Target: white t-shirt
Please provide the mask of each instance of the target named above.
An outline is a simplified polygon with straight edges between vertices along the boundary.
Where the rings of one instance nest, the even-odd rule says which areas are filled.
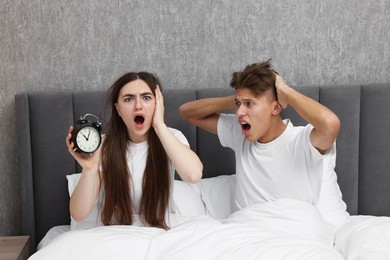
[[[252,204],[271,201],[282,198],[290,198],[305,201],[314,205],[318,202],[323,171],[323,155],[310,143],[310,133],[313,128],[310,124],[304,127],[294,127],[292,123],[288,120],[283,120],[287,126],[284,132],[276,139],[268,143],[252,142],[247,141],[242,134],[241,127],[235,114],[221,114],[218,121],[218,136],[223,147],[229,147],[235,151],[236,163],[236,182],[235,203],[238,210]]]
[[[127,162],[128,168],[130,172],[132,180],[132,184],[130,184],[130,188],[132,200],[134,207],[134,212],[138,217],[139,211],[140,202],[142,195],[142,183],[144,171],[145,170],[149,146],[147,141],[140,143],[134,143],[128,140],[127,147]],[[180,130],[168,127],[169,131],[181,142],[189,147],[189,142]],[[170,195],[172,201],[173,191],[173,185],[175,170],[172,163],[168,157],[169,163],[169,171],[171,175]],[[101,193],[98,199],[101,206],[103,202],[103,197]],[[169,210],[170,214],[173,212],[172,205],[170,205]]]
[[[134,211],[137,215],[139,212],[140,201],[142,196],[142,182],[147,159],[148,151],[149,146],[147,141],[140,143],[134,143],[128,140],[127,151],[127,160],[128,168],[131,174],[132,180],[133,185],[131,186],[132,198],[134,207]],[[188,141],[181,131],[173,128],[169,128],[170,132],[181,142],[189,147]],[[171,176],[171,198],[173,193],[173,183],[175,170],[171,161],[169,159],[169,169]]]

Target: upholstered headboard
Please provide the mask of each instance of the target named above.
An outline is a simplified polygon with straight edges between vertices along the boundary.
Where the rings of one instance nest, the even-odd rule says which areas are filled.
[[[65,139],[69,126],[75,123],[84,114],[91,113],[99,116],[104,128],[111,111],[103,110],[105,103],[105,91],[80,91],[46,92],[26,92],[17,94],[15,98],[17,122],[19,171],[21,177],[22,221],[23,234],[31,236],[33,248],[39,242],[50,228],[57,225],[69,224],[70,220],[69,216],[67,183],[65,175],[80,172],[80,168],[68,152],[65,143]],[[390,190],[390,137],[390,85],[379,85],[347,86],[312,86],[296,88],[301,92],[324,104],[333,110],[340,117],[342,125],[340,134],[337,140],[337,161],[336,170],[341,189],[350,214],[390,215]],[[217,137],[188,124],[180,118],[178,109],[180,105],[188,101],[206,97],[233,94],[233,90],[226,88],[214,89],[164,89],[165,116],[167,124],[182,131],[188,139],[192,149],[197,152],[204,165],[204,178],[235,173],[234,155],[232,151],[221,147]],[[282,115],[291,119],[295,125],[307,124],[288,107]]]

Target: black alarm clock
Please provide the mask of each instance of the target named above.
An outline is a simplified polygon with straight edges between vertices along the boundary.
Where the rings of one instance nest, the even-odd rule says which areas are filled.
[[[92,153],[98,149],[101,143],[101,134],[102,128],[100,123],[98,117],[92,114],[86,114],[80,117],[80,119],[76,122],[74,130],[72,132],[72,137],[71,141],[74,143],[74,147],[76,151],[87,153]],[[86,119],[88,116],[97,118],[93,123],[92,121]]]

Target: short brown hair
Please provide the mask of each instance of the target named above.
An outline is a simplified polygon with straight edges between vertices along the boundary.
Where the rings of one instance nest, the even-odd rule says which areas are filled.
[[[273,93],[275,98],[277,97],[275,86],[275,72],[272,68],[271,59],[260,63],[256,63],[247,65],[243,71],[235,72],[232,75],[230,86],[235,89],[240,89],[247,88],[251,90],[255,95],[261,95],[265,93],[269,89],[273,89]]]

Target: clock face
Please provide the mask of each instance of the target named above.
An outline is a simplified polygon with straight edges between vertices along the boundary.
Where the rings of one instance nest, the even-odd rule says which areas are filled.
[[[84,152],[90,153],[95,151],[99,147],[101,139],[101,138],[100,134],[98,130],[91,126],[87,126],[82,128],[78,131],[78,132],[76,136],[76,141],[78,148]]]

